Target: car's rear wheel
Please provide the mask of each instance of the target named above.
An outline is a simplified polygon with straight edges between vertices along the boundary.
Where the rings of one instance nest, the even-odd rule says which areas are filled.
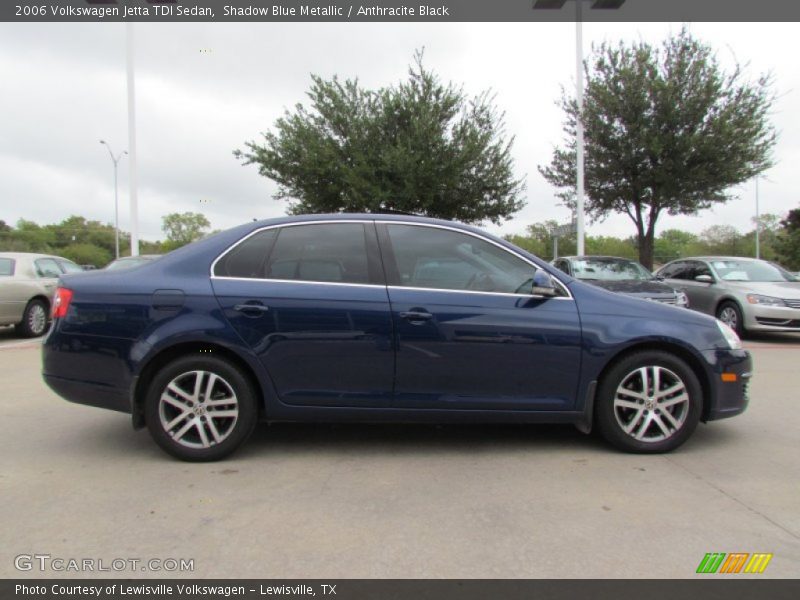
[[[742,338],[746,332],[743,323],[743,316],[740,308],[735,302],[729,301],[725,301],[718,306],[716,317],[729,326]]]
[[[240,369],[227,360],[212,356],[189,356],[175,360],[159,371],[150,385],[145,402],[145,419],[151,435],[161,448],[175,457],[189,461],[213,461],[226,457],[247,440],[256,425],[258,413],[255,394],[249,381]]]
[[[639,453],[658,453],[671,451],[681,445],[691,436],[699,420],[702,408],[702,391],[696,375],[685,361],[670,353],[659,351],[643,351],[628,356],[612,367],[604,377],[598,390],[596,406],[596,420],[600,433],[610,442],[622,450]]]
[[[37,337],[42,335],[46,332],[48,323],[48,309],[46,304],[43,300],[37,299],[31,299],[28,303],[24,311],[22,321],[15,327],[17,334],[23,337]]]

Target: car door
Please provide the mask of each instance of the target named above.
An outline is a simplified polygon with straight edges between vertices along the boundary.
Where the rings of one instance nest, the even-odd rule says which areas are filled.
[[[579,377],[581,333],[576,306],[564,287],[563,296],[555,298],[534,297],[530,292],[536,267],[526,260],[482,236],[460,230],[426,224],[388,222],[377,225],[387,276],[397,348],[394,405],[399,408],[435,409],[544,410],[569,410],[574,408]]]
[[[297,223],[256,231],[214,262],[212,280],[213,288],[227,320],[257,355],[273,383],[281,401],[289,405],[315,406],[382,407],[390,404],[394,371],[391,315],[372,222],[335,221],[322,223]]]
[[[16,297],[14,290],[16,289],[15,280],[15,260],[10,258],[0,257],[0,324],[16,323],[19,319],[22,311],[19,307],[20,302]]]
[[[689,268],[689,275],[685,283],[685,288],[690,299],[690,307],[701,312],[709,314],[715,314],[716,303],[721,294],[721,292],[718,278],[705,261],[696,260],[692,261],[687,261]],[[707,276],[711,278],[711,281],[697,281],[698,276]]]

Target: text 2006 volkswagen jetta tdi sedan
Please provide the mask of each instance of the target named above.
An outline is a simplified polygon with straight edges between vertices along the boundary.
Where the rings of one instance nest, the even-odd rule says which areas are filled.
[[[464,421],[573,423],[586,433],[595,426],[610,443],[630,452],[664,452],[676,448],[691,435],[698,422],[738,415],[745,409],[752,360],[733,331],[710,316],[616,294],[576,281],[527,252],[477,229],[448,222],[412,217],[369,215],[315,215],[250,223],[213,236],[132,270],[62,276],[54,301],[54,324],[43,346],[43,375],[50,387],[68,400],[132,414],[134,427],[147,426],[156,442],[170,454],[186,460],[217,460],[242,445],[259,421]]]

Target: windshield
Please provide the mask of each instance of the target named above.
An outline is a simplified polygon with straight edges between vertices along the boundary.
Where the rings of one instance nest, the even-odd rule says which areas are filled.
[[[653,279],[653,275],[645,268],[637,262],[625,259],[611,258],[583,258],[572,260],[573,275],[578,279],[591,280],[612,281],[635,280],[641,281]]]
[[[771,264],[765,261],[713,260],[711,263],[721,280],[728,281],[769,282],[784,282],[788,281],[795,282],[799,280],[786,271]]]

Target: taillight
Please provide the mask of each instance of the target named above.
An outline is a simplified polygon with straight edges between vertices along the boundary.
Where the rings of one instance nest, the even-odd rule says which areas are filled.
[[[73,294],[72,290],[66,288],[58,287],[55,293],[52,307],[52,318],[62,318],[66,316]]]

